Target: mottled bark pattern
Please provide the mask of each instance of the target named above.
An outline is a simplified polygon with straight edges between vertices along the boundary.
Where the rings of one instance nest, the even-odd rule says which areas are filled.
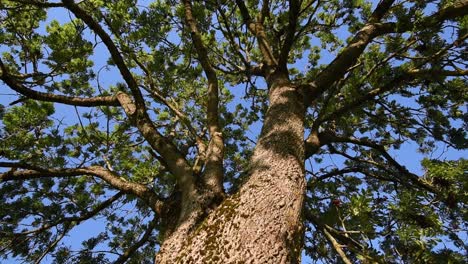
[[[270,106],[268,110],[260,138],[252,158],[251,177],[238,193],[225,200],[197,226],[192,226],[196,221],[185,223],[169,237],[165,241],[156,259],[156,263],[299,263],[303,233],[301,215],[305,188],[304,169],[303,119],[304,109],[300,95],[287,79],[273,76],[270,80],[272,84],[270,88]]]

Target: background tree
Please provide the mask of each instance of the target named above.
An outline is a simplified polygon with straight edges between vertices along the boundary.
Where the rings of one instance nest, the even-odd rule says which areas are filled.
[[[303,252],[315,261],[354,263],[418,263],[466,263],[467,184],[467,160],[444,160],[432,154],[441,147],[452,153],[467,148],[466,132],[468,1],[436,1],[290,0],[182,1],[88,0],[80,1],[6,0],[0,1],[0,76],[3,94],[14,92],[13,100],[2,99],[0,131],[0,201],[0,254],[5,258],[18,258],[35,264],[47,259],[59,263],[228,263],[298,263]],[[103,227],[79,246],[63,242],[67,235],[91,220]],[[399,158],[399,147],[423,154],[424,173],[407,167]]]

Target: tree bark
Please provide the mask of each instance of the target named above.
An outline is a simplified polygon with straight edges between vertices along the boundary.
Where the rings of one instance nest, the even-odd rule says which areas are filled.
[[[270,103],[260,137],[251,160],[250,177],[237,193],[224,200],[217,208],[205,215],[201,211],[180,225],[171,235],[166,238],[156,258],[156,263],[299,263],[303,240],[302,211],[305,189],[304,166],[304,109],[302,97],[295,87],[291,84],[285,74],[274,73],[268,78]]]

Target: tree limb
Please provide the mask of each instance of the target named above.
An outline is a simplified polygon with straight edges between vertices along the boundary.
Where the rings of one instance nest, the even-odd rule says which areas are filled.
[[[91,15],[81,8],[72,0],[62,0],[62,2],[66,8],[72,12],[76,17],[80,19],[95,33],[99,36],[110,53],[112,59],[116,65],[120,73],[128,86],[132,92],[132,94],[135,98],[136,104],[139,108],[145,108],[144,100],[140,90],[139,91],[138,85],[135,79],[126,65],[124,60],[120,52],[111,38],[105,31],[101,26],[101,25],[94,20]]]
[[[405,182],[405,178],[413,184],[418,187],[427,190],[437,195],[439,191],[429,184],[423,181],[419,176],[415,174],[410,172],[407,168],[399,163],[385,150],[384,146],[368,140],[363,139],[351,138],[345,137],[333,136],[329,142],[344,143],[349,143],[369,147],[373,149],[378,151],[388,162],[391,166],[397,170],[399,175],[397,178],[401,179],[400,182]],[[332,151],[354,161],[367,163],[383,169],[390,173],[392,171],[388,169],[387,170],[386,166],[377,162],[369,160],[363,160],[356,158],[352,157],[345,153],[340,152],[333,148],[332,147]]]
[[[421,69],[411,69],[404,72],[400,72],[391,80],[382,86],[371,90],[359,97],[330,113],[319,118],[314,125],[315,126],[319,125],[325,121],[330,120],[334,120],[345,114],[350,112],[366,103],[367,102],[373,99],[377,96],[389,91],[393,90],[409,82],[413,82],[416,80],[423,78],[426,80],[429,80],[439,76],[468,76],[468,70],[457,70],[453,71],[445,70]]]
[[[316,131],[323,122],[337,119],[345,114],[349,113],[373,99],[377,96],[389,91],[395,90],[404,85],[409,83],[413,83],[417,80],[430,80],[442,76],[464,76],[468,75],[468,71],[454,67],[456,70],[432,69],[421,69],[415,68],[407,70],[400,67],[391,69],[394,74],[394,78],[386,81],[383,85],[367,92],[330,113],[320,114],[316,121],[313,123],[312,131]],[[418,62],[418,65],[422,66],[428,62],[436,60],[442,56],[451,48],[468,38],[468,34],[465,34],[455,41],[442,49]],[[391,59],[396,53],[390,55],[382,61],[375,65],[362,79],[361,83],[358,87],[362,86],[365,80],[369,78],[376,69],[378,64],[383,63]],[[313,150],[310,147],[311,143],[315,136],[311,133],[306,140],[306,144],[309,143],[309,150]],[[407,49],[408,45],[401,49],[402,50]]]
[[[343,246],[338,243],[337,239],[344,244],[351,250],[358,253],[362,253],[362,251],[365,247],[350,237],[346,236],[342,234],[337,230],[322,222],[317,216],[313,215],[310,211],[306,210],[306,217],[319,231],[323,233],[343,260],[347,263],[349,263],[344,260],[349,260],[346,255],[341,248]],[[351,263],[353,262],[348,262]]]
[[[22,235],[35,234],[51,228],[63,223],[68,222],[68,223],[75,222],[79,223],[89,219],[95,216],[100,212],[110,206],[114,202],[123,196],[124,192],[120,191],[94,208],[93,210],[85,212],[81,215],[68,217],[64,217],[54,222],[45,224],[40,227],[36,229],[23,232],[14,234],[17,235]]]
[[[31,5],[42,8],[48,8],[61,7],[65,6],[61,3],[56,3],[42,2],[31,0],[33,1],[23,0],[12,0],[12,2],[28,5]]]
[[[55,94],[36,91],[26,87],[20,82],[15,79],[8,71],[6,67],[0,59],[0,67],[1,71],[0,75],[0,79],[13,90],[28,98],[36,100],[51,102],[61,103],[69,105],[80,106],[84,107],[105,106],[120,106],[119,102],[115,96],[101,96],[90,98],[75,97],[71,96],[57,95]]]
[[[352,264],[352,262],[350,260],[346,255],[342,249],[342,245],[338,243],[334,237],[325,229],[321,229],[322,232],[325,236],[334,249],[338,254],[342,260],[345,264]]]
[[[319,133],[318,130],[313,130],[307,138],[304,143],[305,145],[305,158],[307,159],[311,157],[313,155],[318,152],[321,147],[329,143],[328,136],[329,132],[325,132]]]
[[[290,51],[293,45],[296,38],[295,37],[297,27],[301,4],[299,0],[289,0],[289,15],[288,17],[289,21],[288,25],[286,29],[286,34],[284,42],[281,48],[280,55],[279,54],[278,64],[283,70],[287,70],[287,65]]]
[[[270,45],[267,39],[266,33],[265,33],[263,25],[260,21],[255,21],[252,19],[246,6],[244,0],[236,0],[236,3],[239,8],[240,12],[245,24],[251,33],[256,36],[264,61],[267,66],[272,67],[278,65],[278,63],[274,55]]]
[[[314,81],[307,86],[308,90],[308,94],[306,100],[306,104],[309,104],[319,96],[335,82],[341,78],[346,72],[348,68],[355,64],[358,58],[362,53],[367,45],[376,37],[385,33],[392,32],[392,28],[387,27],[383,27],[381,23],[378,23],[385,13],[388,11],[395,0],[381,0],[368,21],[357,33],[348,45],[326,68],[319,73]]]
[[[342,176],[347,173],[359,172],[361,171],[360,167],[354,166],[356,167],[349,167],[341,169],[335,169],[323,174],[316,176],[312,180],[312,181],[307,184],[308,189],[309,188],[313,188],[315,183],[316,183],[323,180],[337,176]]]
[[[389,80],[383,85],[377,88],[371,90],[366,93],[332,112],[325,115],[319,115],[319,118],[314,122],[312,131],[316,131],[323,122],[331,120],[335,120],[345,114],[350,112],[366,103],[367,102],[384,93],[398,88],[407,83],[413,82],[419,79],[430,80],[439,76],[464,76],[468,75],[468,71],[456,68],[454,70],[432,69],[421,69],[415,68],[407,70],[403,70],[399,67],[392,70],[395,74],[393,79]],[[418,62],[421,67],[426,63],[438,59],[446,53],[451,48],[468,38],[468,34],[465,34],[455,41],[442,49]],[[364,78],[362,82],[359,86],[362,86],[364,81],[369,77],[374,70],[373,67],[368,74]],[[306,141],[306,143],[314,139],[314,135],[311,133]]]
[[[183,155],[174,144],[160,134],[152,122],[147,113],[144,99],[139,88],[138,84],[125,63],[122,56],[109,35],[105,31],[86,11],[82,9],[72,0],[62,0],[67,9],[71,11],[76,17],[82,20],[99,36],[109,51],[114,62],[117,66],[121,74],[131,91],[136,103],[126,94],[120,91],[116,96],[120,103],[124,109],[131,122],[136,126],[147,141],[156,151],[160,153],[162,157],[166,162],[171,173],[179,178],[179,182],[186,196],[184,200],[188,202],[189,200],[194,201],[195,189],[192,169]]]
[[[13,169],[7,172],[0,174],[0,182],[35,179],[51,177],[70,177],[86,175],[91,175],[100,178],[113,187],[125,193],[132,194],[140,198],[148,204],[156,213],[160,214],[163,206],[163,203],[152,190],[144,185],[126,181],[117,174],[99,166],[94,166],[79,168],[66,168],[62,169],[46,168],[40,168],[22,163],[0,162],[0,167],[13,167]]]
[[[458,2],[453,5],[440,10],[432,15],[426,17],[415,25],[411,23],[404,25],[398,25],[394,22],[382,23],[378,22],[390,8],[395,0],[382,0],[374,11],[369,21],[355,36],[348,45],[327,67],[318,74],[315,80],[304,87],[307,91],[306,102],[308,105],[319,96],[336,81],[342,78],[349,68],[355,63],[367,46],[374,38],[389,33],[402,33],[408,31],[414,27],[419,28],[425,28],[433,26],[444,21],[468,14],[468,0]]]
[[[219,94],[218,79],[215,71],[209,59],[207,49],[204,44],[195,19],[192,13],[192,4],[190,0],[184,0],[185,14],[185,20],[190,29],[192,41],[193,41],[200,63],[208,79],[208,91],[207,114],[208,130],[211,138],[205,158],[206,162],[205,170],[203,177],[205,185],[216,195],[221,195],[224,193],[223,188],[223,170],[224,144],[219,119],[219,111],[218,107],[219,103]]]

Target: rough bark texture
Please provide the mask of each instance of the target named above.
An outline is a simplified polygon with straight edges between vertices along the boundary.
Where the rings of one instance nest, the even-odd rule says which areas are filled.
[[[270,79],[270,105],[258,143],[251,161],[252,166],[249,179],[239,192],[223,201],[217,208],[204,217],[202,213],[195,214],[187,221],[181,224],[165,241],[156,257],[156,263],[299,263],[303,234],[301,214],[305,189],[304,166],[303,122],[304,118],[304,109],[299,93],[286,78],[274,75]]]

